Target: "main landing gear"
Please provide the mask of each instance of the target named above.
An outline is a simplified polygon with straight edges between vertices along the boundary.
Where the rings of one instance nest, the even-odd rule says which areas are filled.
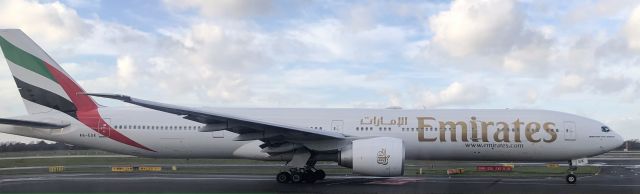
[[[301,182],[310,183],[314,183],[315,181],[324,179],[326,175],[324,171],[314,167],[317,162],[310,152],[306,149],[296,149],[292,158],[287,164],[288,167],[290,167],[288,171],[284,171],[277,174],[276,179],[279,183],[303,183]]]
[[[577,181],[577,176],[574,174],[577,169],[577,166],[573,166],[572,160],[569,160],[569,168],[568,170],[569,174],[565,177],[568,184],[575,184]]]
[[[315,181],[324,179],[326,176],[325,172],[322,170],[311,168],[292,168],[287,172],[281,172],[277,175],[276,180],[280,183],[314,183]]]

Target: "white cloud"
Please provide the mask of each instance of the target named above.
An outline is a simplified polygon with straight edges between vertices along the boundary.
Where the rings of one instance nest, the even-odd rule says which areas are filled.
[[[474,54],[501,53],[509,50],[521,33],[523,26],[523,18],[516,9],[514,1],[508,0],[487,0],[483,1],[467,0],[453,1],[449,10],[445,11],[433,16],[429,20],[429,26],[434,33],[433,42],[445,49],[451,56],[464,56]]]
[[[197,10],[202,15],[213,17],[239,17],[256,16],[268,14],[272,8],[272,0],[261,0],[257,1],[249,0],[164,0],[164,2],[169,9],[174,9],[178,11],[181,11],[193,9]]]
[[[609,94],[621,91],[628,87],[632,85],[631,79],[620,76],[621,75],[615,76],[610,75],[606,77],[596,77],[591,79],[589,85],[591,86],[598,92]]]
[[[525,98],[522,99],[523,102],[529,104],[533,104],[537,102],[539,98],[539,93],[535,90],[531,89],[529,89],[526,91]]]
[[[628,43],[628,48],[640,51],[640,5],[638,5],[633,11],[631,15],[627,21],[625,26],[624,28],[624,32],[626,36]]]
[[[488,99],[490,97],[490,93],[488,88],[483,86],[473,84],[465,83],[453,82],[446,88],[440,91],[435,93],[431,91],[426,91],[421,94],[421,102],[423,106],[430,107],[437,107],[453,105],[454,106],[468,105],[481,102]]]
[[[347,24],[356,31],[363,30],[368,30],[376,26],[376,22],[374,14],[372,8],[368,7],[365,5],[356,5],[348,11],[348,16],[345,20],[349,23]]]
[[[575,74],[566,74],[562,77],[561,77],[556,88],[557,93],[558,92],[565,92],[563,93],[571,92],[575,92],[580,90],[584,86],[585,80],[582,76]]]
[[[112,56],[127,55],[130,53],[149,54],[156,52],[166,45],[155,45],[156,41],[150,33],[144,32],[125,25],[97,20],[88,20],[87,22],[91,27],[91,32],[83,35],[81,41],[73,44],[73,48],[69,49],[72,55],[108,55]]]
[[[291,56],[290,60],[298,60],[318,62],[328,62],[338,60],[359,63],[373,63],[394,60],[394,57],[402,57],[397,55],[403,55],[402,51],[406,50],[409,36],[413,35],[411,31],[400,27],[381,25],[376,25],[372,27],[359,29],[354,31],[352,27],[342,21],[334,19],[326,19],[313,23],[301,24],[300,26],[286,31],[285,40],[291,41],[294,46],[286,51],[295,51],[296,56]]]
[[[64,2],[70,6],[76,8],[93,8],[93,9],[101,7],[100,6],[101,0],[63,0],[63,2]]]
[[[90,31],[90,26],[86,21],[79,17],[76,11],[66,6],[59,2],[44,3],[40,3],[30,0],[7,0],[5,1],[0,1],[0,28],[19,28],[32,37],[44,47],[59,50],[70,49],[79,39]]]
[[[628,9],[638,2],[634,0],[617,0],[613,1],[605,0],[597,0],[595,1],[586,1],[578,2],[578,5],[574,6],[567,14],[568,23],[571,24],[579,23],[592,20],[595,18],[602,19],[619,19],[626,16],[623,14],[624,10]]]
[[[420,4],[399,2],[380,3],[330,2],[336,9],[308,7],[299,13],[276,13],[281,6],[271,1],[163,1],[177,23],[157,28],[143,29],[122,24],[103,13],[96,13],[90,18],[81,18],[72,7],[91,15],[92,6],[76,0],[66,0],[68,7],[58,2],[16,1],[0,1],[0,27],[21,27],[55,58],[89,91],[122,93],[176,104],[229,106],[358,107],[380,108],[392,105],[420,107],[528,107],[573,110],[579,102],[563,103],[568,97],[595,101],[602,99],[622,107],[633,106],[640,96],[639,61],[634,52],[640,49],[637,44],[638,8],[631,15],[618,6],[605,8],[594,15],[606,14],[605,20],[577,15],[572,26],[553,22],[574,5],[570,2],[567,8],[549,4],[539,7],[538,1],[468,0]],[[0,80],[0,100],[20,99],[10,75],[0,72],[5,79]],[[24,110],[19,102],[0,104],[1,113],[10,114]],[[603,112],[599,107],[585,107],[583,112]],[[633,107],[619,112],[635,113]],[[85,60],[97,55],[94,64]],[[146,18],[156,14],[139,13]],[[598,11],[596,3],[588,9]],[[559,90],[569,95],[557,95]],[[624,18],[616,19],[623,12]],[[422,64],[413,67],[409,63]]]
[[[508,73],[529,76],[539,76],[546,77],[553,55],[553,40],[556,32],[554,27],[548,25],[534,26],[527,23],[525,12],[520,9],[519,2],[510,0],[484,0],[480,1],[466,0],[453,2],[448,10],[443,11],[429,18],[429,26],[433,36],[424,55],[435,63],[445,63],[450,64],[455,68],[469,71],[494,69],[499,70],[503,73]]]
[[[123,56],[118,58],[116,63],[117,67],[117,71],[118,83],[123,85],[125,87],[130,84],[132,83],[136,83],[136,78],[139,77],[138,70],[138,68],[135,63],[133,58],[130,56]]]
[[[530,44],[523,48],[513,50],[507,53],[503,58],[503,68],[508,71],[513,73],[517,73],[529,75],[535,75],[537,74],[546,73],[547,68],[546,67],[550,66],[550,48],[548,44],[544,43],[540,43],[536,44]]]

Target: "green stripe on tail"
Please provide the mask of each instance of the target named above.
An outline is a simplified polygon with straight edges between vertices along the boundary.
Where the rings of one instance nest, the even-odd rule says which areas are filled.
[[[0,46],[3,52],[6,59],[29,70],[30,70],[56,82],[57,82],[53,76],[49,71],[44,64],[44,61],[30,54],[15,46],[2,37],[0,37]]]

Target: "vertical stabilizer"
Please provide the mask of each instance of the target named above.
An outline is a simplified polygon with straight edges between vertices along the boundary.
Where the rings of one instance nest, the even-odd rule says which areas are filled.
[[[87,111],[96,109],[97,105],[90,97],[83,95],[84,91],[50,56],[22,31],[17,29],[0,29],[0,47],[12,74],[29,114],[34,114],[56,110],[77,118],[77,111]]]

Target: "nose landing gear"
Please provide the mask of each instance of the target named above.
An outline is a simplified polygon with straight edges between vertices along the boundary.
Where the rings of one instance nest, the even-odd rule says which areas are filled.
[[[577,181],[577,176],[575,175],[575,171],[577,171],[577,166],[573,166],[573,164],[572,160],[569,160],[569,167],[568,171],[569,173],[565,178],[567,183],[570,184],[575,184]]]

